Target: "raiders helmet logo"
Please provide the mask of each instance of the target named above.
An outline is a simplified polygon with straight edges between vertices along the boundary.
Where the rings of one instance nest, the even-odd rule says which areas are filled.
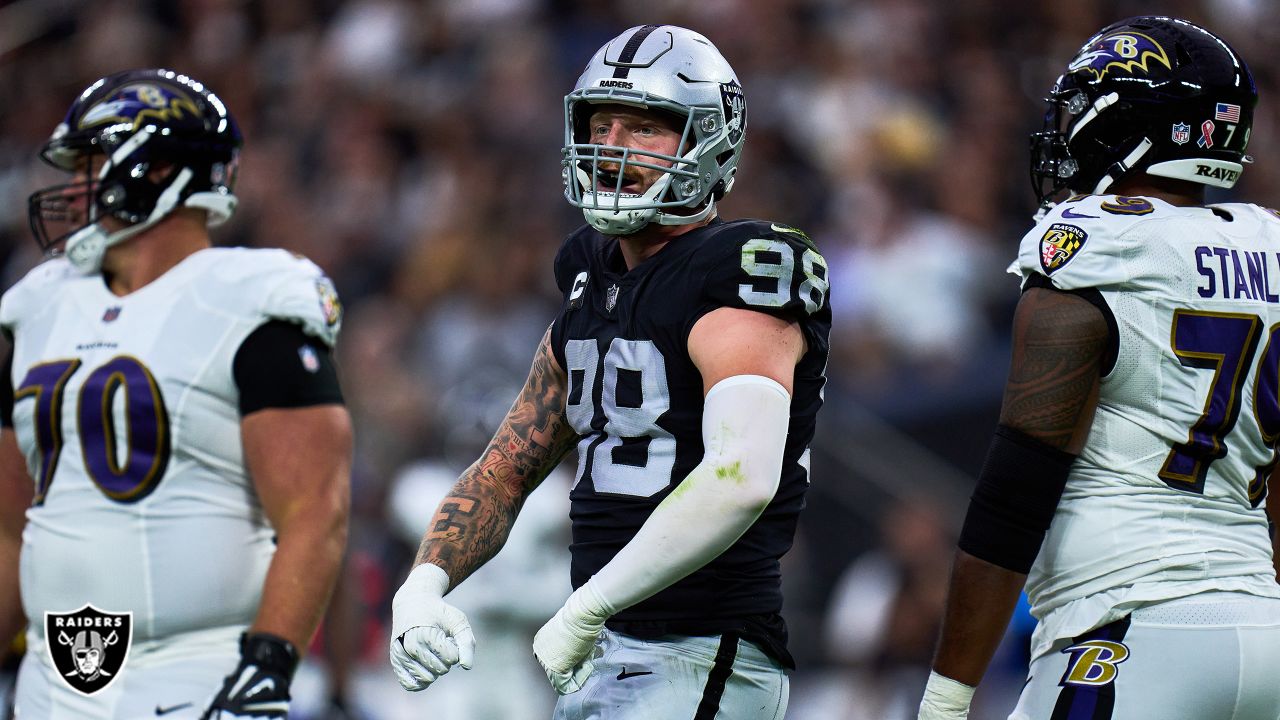
[[[68,613],[45,612],[45,642],[50,658],[60,677],[75,692],[88,696],[105,688],[117,678],[127,659],[132,637],[132,612],[108,613],[87,604],[78,610]]]
[[[1054,223],[1044,235],[1040,242],[1040,264],[1046,275],[1051,274],[1071,260],[1078,252],[1088,238],[1088,234],[1081,228],[1074,225],[1063,223]]]
[[[736,146],[741,142],[746,126],[746,113],[745,98],[741,86],[735,81],[720,84],[725,121],[728,139],[731,145]]]

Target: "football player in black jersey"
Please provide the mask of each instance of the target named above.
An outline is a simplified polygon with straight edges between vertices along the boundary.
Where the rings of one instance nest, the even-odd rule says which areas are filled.
[[[527,495],[575,445],[580,459],[571,494],[573,595],[534,638],[534,652],[560,695],[556,718],[782,717],[787,706],[789,656],[781,611],[780,558],[790,547],[808,483],[808,446],[822,397],[830,320],[826,263],[806,235],[790,227],[757,220],[723,221],[716,216],[715,202],[731,189],[742,150],[747,113],[743,92],[730,65],[704,36],[680,27],[648,25],[629,29],[597,51],[565,102],[564,175],[567,199],[583,211],[588,223],[568,237],[554,263],[564,303],[537,352],[527,384],[480,459],[463,474],[427,529],[414,568],[395,597],[391,663],[404,688],[420,691],[457,663],[469,668],[475,643],[465,616],[441,597],[499,551]]]

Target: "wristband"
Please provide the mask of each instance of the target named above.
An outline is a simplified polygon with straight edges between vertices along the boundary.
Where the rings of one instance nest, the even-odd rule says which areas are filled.
[[[967,720],[971,701],[976,688],[959,682],[935,672],[931,671],[920,706],[919,720]]]

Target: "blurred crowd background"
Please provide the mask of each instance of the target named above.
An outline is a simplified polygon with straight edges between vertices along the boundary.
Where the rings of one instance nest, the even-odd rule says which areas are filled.
[[[338,718],[334,700],[365,720],[425,717],[431,711],[474,720],[548,718],[553,699],[529,649],[532,635],[568,594],[566,477],[554,477],[531,499],[506,550],[455,593],[456,603],[470,614],[481,646],[476,670],[452,673],[422,695],[401,692],[385,664],[390,601],[438,499],[483,446],[524,380],[535,346],[558,305],[550,264],[560,242],[582,219],[561,197],[562,97],[596,48],[629,26],[668,22],[696,29],[714,41],[738,72],[749,106],[748,140],[736,188],[722,205],[722,216],[772,219],[807,229],[830,263],[835,327],[808,508],[786,568],[787,614],[798,660],[789,719],[893,720],[914,715],[938,625],[955,533],[997,416],[1017,284],[1005,271],[1036,207],[1028,179],[1027,133],[1040,128],[1045,93],[1083,40],[1107,22],[1155,11],[1199,21],[1228,39],[1250,61],[1262,96],[1250,149],[1255,158],[1236,190],[1212,197],[1280,204],[1280,131],[1276,116],[1280,6],[1268,0],[1001,2],[997,0],[418,0],[21,0],[0,4],[0,282],[5,288],[40,260],[26,221],[27,194],[58,179],[35,155],[76,94],[94,78],[130,67],[164,66],[198,77],[224,98],[246,134],[236,219],[215,234],[221,244],[283,247],[309,256],[333,277],[348,310],[338,356],[357,431],[353,529],[345,580],[296,686],[298,718]],[[974,720],[1005,717],[1022,682],[1030,617],[1022,612],[979,698]]]

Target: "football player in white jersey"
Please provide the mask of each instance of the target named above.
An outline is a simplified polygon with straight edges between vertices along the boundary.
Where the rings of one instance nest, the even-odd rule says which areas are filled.
[[[0,438],[0,637],[9,638],[27,622],[27,651],[20,669],[15,704],[18,717],[54,720],[286,716],[291,676],[324,611],[345,548],[352,435],[331,355],[342,312],[331,284],[314,264],[284,251],[212,248],[208,228],[230,218],[241,135],[223,102],[197,80],[166,70],[138,70],[103,77],[80,94],[41,152],[43,160],[73,175],[71,182],[32,194],[29,217],[39,243],[55,254],[7,291],[0,302],[0,325],[14,346],[3,380],[3,428]]]
[[[971,695],[984,674],[1024,582],[1037,620],[1028,679],[1011,720],[1277,720],[1280,711],[1280,592],[1264,503],[1280,431],[1280,218],[1275,211],[1244,203],[1206,205],[1206,187],[1231,188],[1243,169],[1257,94],[1247,65],[1225,41],[1197,25],[1168,17],[1136,17],[1108,26],[1085,43],[1051,91],[1045,130],[1033,137],[1032,170],[1044,209],[1036,226],[1024,237],[1011,271],[1021,276],[1023,292],[1014,319],[1013,355],[1000,418],[961,534],[939,649],[920,709],[921,720],[967,718]]]

